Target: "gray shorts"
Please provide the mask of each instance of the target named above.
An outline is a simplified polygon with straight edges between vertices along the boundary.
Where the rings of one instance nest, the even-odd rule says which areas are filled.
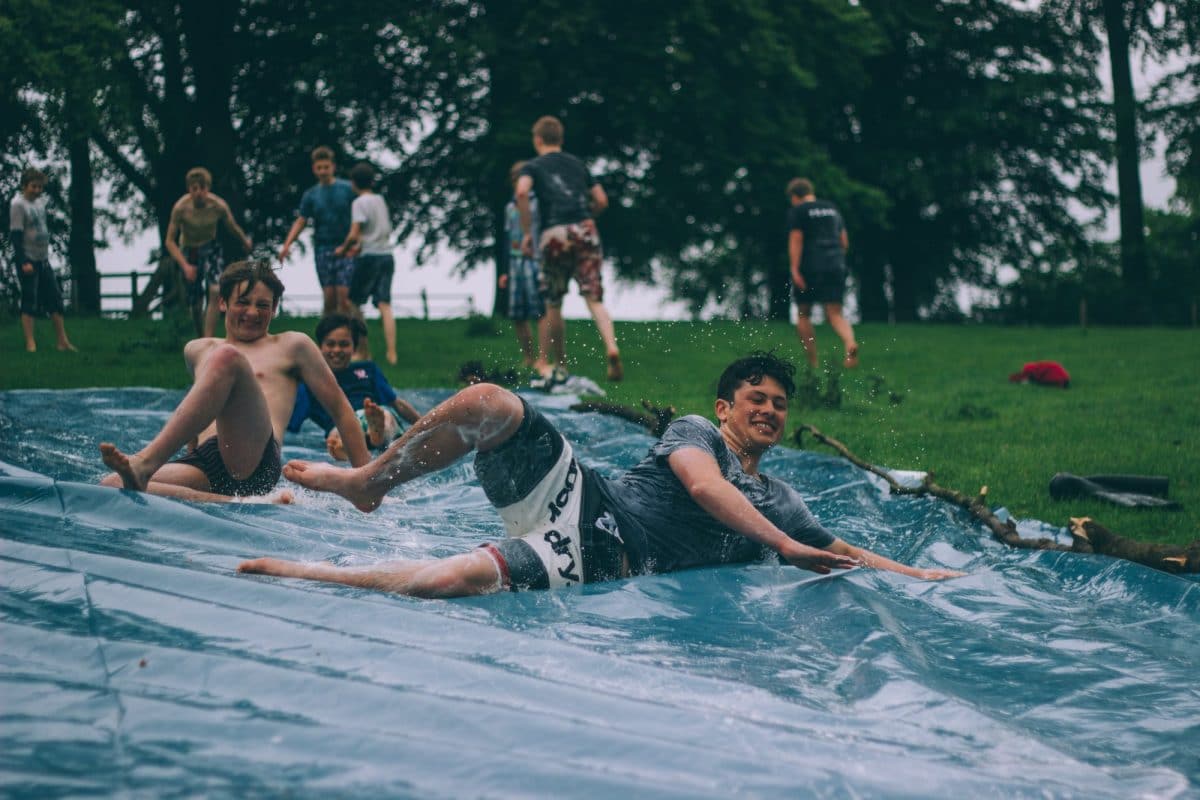
[[[524,418],[517,432],[498,448],[476,455],[475,468],[482,487],[504,521],[509,538],[482,546],[494,557],[507,587],[513,590],[555,588],[618,578],[626,574],[623,544],[615,521],[602,504],[602,495],[594,483],[599,479],[575,460],[571,446],[544,416],[523,401]]]

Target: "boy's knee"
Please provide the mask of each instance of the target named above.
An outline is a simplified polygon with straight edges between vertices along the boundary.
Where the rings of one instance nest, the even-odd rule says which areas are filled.
[[[224,343],[214,346],[205,360],[205,367],[209,369],[237,369],[244,365],[248,368],[249,363],[245,356],[233,344]]]

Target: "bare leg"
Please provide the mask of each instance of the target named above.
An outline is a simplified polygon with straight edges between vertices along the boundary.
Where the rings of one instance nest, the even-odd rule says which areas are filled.
[[[219,297],[219,287],[215,285],[208,287],[207,305],[205,310],[203,328],[203,335],[206,337],[211,337],[215,335],[218,318],[220,314]]]
[[[192,304],[190,310],[195,332],[197,336],[204,336],[204,299],[201,297]],[[197,280],[202,280],[198,275]]]
[[[36,341],[34,333],[34,316],[27,314],[21,314],[21,325],[25,343],[25,348],[27,352],[36,352]]]
[[[523,363],[527,367],[533,367],[536,361],[534,352],[532,334],[531,328],[528,320],[513,320],[513,327],[522,352]]]
[[[53,313],[51,319],[56,333],[57,341],[57,349],[63,351],[78,352],[78,349],[70,342],[65,329],[65,322],[62,314],[58,313]]]
[[[399,439],[377,458],[360,468],[342,468],[319,462],[291,461],[283,469],[285,477],[310,489],[335,493],[350,501],[360,510],[371,511],[378,507],[386,493],[396,486],[420,476],[445,467],[472,450],[487,451],[507,441],[519,427],[523,418],[523,406],[517,396],[498,386],[482,383],[464,389],[423,416]]]
[[[552,369],[548,361],[550,349],[550,334],[548,318],[544,313],[537,321],[536,325],[538,345],[538,355],[532,366],[537,373],[543,376],[549,375]]]
[[[492,556],[485,551],[476,550],[443,559],[428,561],[391,561],[368,567],[339,567],[328,563],[298,562],[269,558],[263,558],[242,562],[237,568],[240,573],[258,574],[335,583],[426,598],[440,598],[470,596],[497,592],[504,588],[499,568]]]
[[[386,349],[385,357],[388,364],[393,365],[398,364],[398,356],[396,348],[396,329],[394,317],[390,303],[379,302],[377,306],[380,314]]]
[[[565,367],[565,321],[563,317],[561,304],[557,305],[547,304],[546,313],[543,319],[545,326],[545,332],[542,349],[542,359],[549,359],[549,365]],[[549,370],[542,377],[548,377]]]
[[[599,299],[584,298],[595,322],[598,331],[605,347],[607,359],[607,379],[615,382],[623,380],[623,367],[616,341],[614,325],[610,315],[603,303]]]
[[[126,488],[145,489],[152,477],[171,456],[215,421],[219,439],[222,443],[221,454],[227,468],[234,477],[249,476],[257,466],[273,429],[265,397],[250,365],[237,349],[229,345],[222,345],[214,348],[196,368],[194,384],[157,436],[135,456],[125,456],[112,444],[100,444],[102,457],[107,465],[120,475]],[[172,476],[160,482],[179,484]]]
[[[322,315],[324,316],[338,311],[338,302],[334,286],[322,286],[322,293],[323,304]]]
[[[818,354],[814,330],[811,319],[811,304],[798,305],[797,333],[805,349],[809,366],[815,369],[818,364]]]
[[[826,316],[830,325],[842,340],[845,350],[844,367],[851,368],[858,366],[858,348],[852,326],[842,313],[842,304],[829,303],[824,305]]]

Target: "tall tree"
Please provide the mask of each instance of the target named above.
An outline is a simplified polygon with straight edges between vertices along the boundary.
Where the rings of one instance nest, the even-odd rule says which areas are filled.
[[[952,295],[959,284],[992,285],[999,266],[1027,264],[1054,241],[1082,241],[1088,230],[1077,214],[1105,207],[1102,124],[1106,110],[1099,104],[1094,54],[1083,50],[1043,9],[993,0],[936,3],[865,0],[864,5],[886,37],[887,48],[865,65],[872,79],[864,91],[848,99],[854,124],[849,131],[830,130],[826,137],[839,143],[833,154],[860,182],[880,188],[888,203],[879,225],[853,236],[851,256],[860,278],[861,311],[864,319],[915,319],[941,295]]]
[[[460,79],[468,82],[468,91],[456,91],[455,116],[440,121],[406,161],[397,178],[418,202],[409,228],[430,244],[448,243],[463,252],[463,269],[490,259],[499,240],[499,212],[509,194],[507,170],[514,159],[531,155],[529,127],[543,113],[559,116],[567,126],[567,149],[592,162],[614,202],[600,221],[606,252],[624,278],[649,280],[657,264],[697,309],[711,303],[741,315],[787,314],[788,283],[783,228],[786,180],[802,172],[828,176],[830,185],[866,191],[846,177],[809,133],[806,90],[816,83],[813,74],[797,55],[797,42],[809,50],[840,54],[828,81],[861,79],[852,65],[875,45],[868,18],[853,6],[832,0],[806,0],[802,2],[679,0],[657,4],[654,15],[634,15],[618,4],[589,0],[566,6],[545,0],[522,4],[480,2],[466,7],[447,3],[444,41],[459,47]],[[434,184],[439,194],[421,193]]]
[[[53,214],[55,240],[65,245],[66,260],[75,283],[77,310],[87,313],[100,312],[99,278],[95,259],[94,183],[89,138],[96,124],[95,103],[100,87],[98,65],[110,58],[119,40],[115,37],[117,4],[108,0],[87,3],[74,0],[53,3],[42,0],[10,0],[0,18],[0,49],[9,83],[6,91],[13,112],[3,116],[26,130],[0,129],[0,137],[7,151],[20,153],[39,152],[53,161],[64,157],[69,166],[68,215]],[[53,183],[54,199],[61,200],[61,186]]]

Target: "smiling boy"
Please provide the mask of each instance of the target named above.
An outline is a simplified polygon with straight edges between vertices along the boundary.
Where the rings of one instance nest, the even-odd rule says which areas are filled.
[[[374,360],[354,360],[354,355],[367,333],[365,324],[361,320],[341,314],[330,314],[321,318],[315,330],[316,341],[323,357],[358,418],[371,448],[380,449],[387,446],[404,431],[403,422],[414,423],[420,416],[409,403],[398,396]],[[287,428],[289,432],[299,432],[304,421],[309,418],[325,432],[328,452],[337,460],[348,460],[346,448],[330,414],[320,403],[314,400],[306,385],[301,382],[297,391],[295,405]]]
[[[115,472],[102,479],[101,484],[192,500],[226,501],[232,497],[270,494],[280,476],[280,450],[298,384],[302,380],[331,413],[344,439],[353,465],[366,464],[369,455],[359,422],[314,343],[301,332],[268,333],[284,287],[267,261],[243,261],[230,265],[220,277],[220,308],[225,317],[226,338],[198,338],[184,345],[184,358],[195,382],[159,433],[138,453],[128,456],[110,443],[99,444],[104,463]],[[200,445],[183,457],[170,460],[185,444],[198,440]]]
[[[508,590],[553,588],[712,565],[751,562],[774,556],[791,565],[821,573],[862,565],[933,581],[961,574],[949,570],[912,568],[842,541],[817,523],[795,488],[759,472],[760,458],[783,437],[795,367],[769,353],[755,353],[730,364],[720,378],[715,406],[719,426],[698,415],[675,420],[639,465],[615,479],[606,479],[575,460],[571,445],[540,413],[511,392],[485,383],[469,387],[426,414],[384,454],[363,468],[344,469],[325,464],[291,461],[284,469],[286,477],[311,489],[336,492],[363,510],[373,510],[392,487],[450,464],[475,449],[475,469],[483,489],[505,523],[510,538],[441,560],[390,562],[367,568],[259,559],[242,563],[238,571],[332,582],[425,597],[454,597]]]

